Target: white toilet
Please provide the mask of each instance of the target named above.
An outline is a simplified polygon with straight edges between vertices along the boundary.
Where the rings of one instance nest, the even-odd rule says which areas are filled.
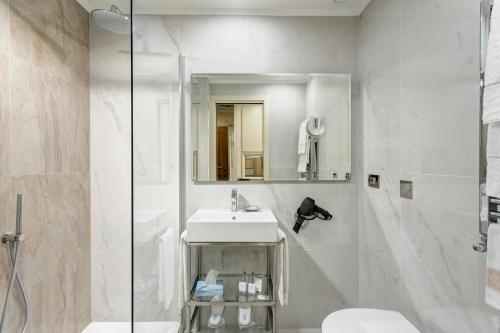
[[[348,309],[337,311],[327,316],[322,323],[322,333],[420,333],[409,321],[398,312],[374,309],[366,309],[358,308],[356,309]]]

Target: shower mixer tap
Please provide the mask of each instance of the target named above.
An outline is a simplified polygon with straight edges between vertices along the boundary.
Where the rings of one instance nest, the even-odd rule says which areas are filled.
[[[10,243],[21,242],[25,239],[24,232],[24,227],[23,206],[24,198],[23,194],[17,194],[16,215],[16,228],[15,233],[5,232],[7,233],[2,234],[1,238],[1,242],[5,244]]]

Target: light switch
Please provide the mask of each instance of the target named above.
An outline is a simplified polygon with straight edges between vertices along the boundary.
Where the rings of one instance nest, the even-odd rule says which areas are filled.
[[[411,181],[401,180],[400,183],[400,197],[402,198],[409,199],[413,199],[413,182]]]
[[[369,174],[368,177],[368,186],[374,188],[379,188],[380,186],[380,176],[378,175],[373,174]]]

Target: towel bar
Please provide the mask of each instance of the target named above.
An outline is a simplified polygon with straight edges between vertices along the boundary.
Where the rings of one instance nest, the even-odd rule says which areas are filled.
[[[480,203],[479,230],[481,237],[481,242],[473,244],[473,249],[478,252],[487,252],[487,237],[489,224],[493,222],[498,222],[500,218],[494,214],[499,212],[498,207],[491,207],[500,203],[500,199],[487,197],[485,191],[486,167],[486,129],[482,122],[484,87],[485,70],[486,64],[486,57],[490,27],[491,15],[493,7],[493,0],[481,0],[480,7],[480,59],[479,78],[480,100],[480,127],[481,131],[480,148],[480,184],[479,199]]]

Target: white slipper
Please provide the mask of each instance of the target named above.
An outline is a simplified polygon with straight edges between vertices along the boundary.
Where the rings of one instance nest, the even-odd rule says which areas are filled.
[[[251,312],[251,307],[249,306],[241,306],[239,307],[238,316],[238,322],[241,328],[242,327],[247,327],[252,325]]]
[[[224,306],[222,305],[217,305],[215,304],[211,306],[211,313],[209,318],[208,325],[211,328],[215,328],[223,326],[225,324],[224,315],[223,317],[224,311]],[[214,302],[223,302],[224,300],[222,296],[218,295],[213,297],[211,301]]]

